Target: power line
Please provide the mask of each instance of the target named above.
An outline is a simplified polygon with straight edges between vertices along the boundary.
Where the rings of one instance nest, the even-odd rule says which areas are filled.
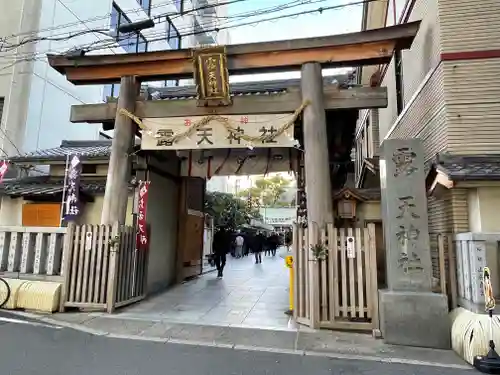
[[[214,32],[247,26],[254,26],[264,22],[269,22],[289,18],[293,18],[305,15],[316,13],[322,14],[324,11],[341,9],[353,6],[357,6],[378,1],[386,1],[384,0],[361,0],[359,1],[353,2],[340,5],[331,6],[327,7],[321,7],[316,9],[310,10],[289,14],[272,17],[259,20],[232,25],[218,27],[207,30],[196,32],[196,31],[187,33],[180,35],[183,37],[194,35],[204,34],[208,32]],[[165,38],[158,38],[156,39],[148,39],[146,43],[160,41]],[[104,48],[96,47],[98,48],[88,49],[87,52],[96,51]],[[145,43],[141,41],[137,44]]]
[[[108,37],[112,37],[109,32],[111,31],[103,25],[102,27],[74,32],[65,32],[48,36],[37,37],[30,39],[26,39],[16,44],[11,44],[4,41],[3,45],[7,44],[7,48],[3,48],[4,51],[10,51],[22,45],[42,41],[59,41],[68,40],[83,35],[94,33],[102,34]],[[268,13],[272,13],[299,6],[328,1],[329,0],[294,0],[289,3],[242,13],[230,16],[215,16],[216,19],[248,18]],[[158,24],[184,16],[189,13],[205,9],[212,7],[229,5],[235,3],[249,0],[232,0],[228,2],[202,6],[179,14],[166,13],[155,16],[150,19],[159,20]],[[185,30],[187,31],[192,29],[192,26],[187,26],[183,28],[176,28],[180,35]],[[202,22],[201,27],[205,27],[205,25],[212,25],[214,21],[210,20],[208,21]],[[124,35],[124,40],[128,39],[131,35],[135,35],[135,33],[128,33]],[[175,17],[168,17],[172,15]]]
[[[248,18],[257,16],[263,14],[267,14],[280,11],[294,7],[306,5],[328,1],[329,0],[296,0],[288,3],[282,4],[276,6],[264,8],[237,14],[222,18]],[[41,41],[59,41],[66,40],[93,32],[112,37],[107,29],[88,29],[90,30],[80,31],[64,37],[58,37],[54,35],[47,37],[40,37],[30,40],[25,40],[19,44],[15,45],[10,45],[8,50],[11,50],[24,44]],[[110,47],[114,47],[114,43],[129,39],[132,36],[136,35],[134,32],[121,35],[118,39],[98,40],[90,43],[93,45],[100,43],[108,43],[98,49],[105,49]],[[245,0],[233,0],[225,3],[219,3],[216,5],[221,6],[240,1],[247,1]],[[157,24],[159,24],[167,21],[169,19],[160,14],[159,16],[155,16],[156,19],[165,18],[164,22],[160,20]],[[193,30],[192,25],[178,31],[182,38],[181,32],[184,30]],[[163,35],[163,31],[152,34],[148,34],[149,37]],[[78,46],[73,49],[81,49],[89,46]],[[193,11],[207,8],[205,7],[194,8]],[[33,52],[24,54],[28,56],[32,56]],[[38,51],[37,54],[42,55],[44,51]],[[208,21],[209,26],[213,24],[213,21]],[[67,32],[59,34],[64,36]],[[204,23],[202,27],[206,27]],[[18,58],[21,54],[17,54]]]
[[[133,35],[137,35],[134,33],[122,34],[120,37],[115,39],[110,33],[109,27],[108,29],[92,29],[75,32],[73,34],[66,32],[45,37],[38,37],[24,40],[16,44],[11,44],[3,40],[1,44],[4,50],[11,51],[16,49],[23,45],[30,43],[35,43],[41,41],[59,41],[66,40],[83,35],[92,33],[97,34],[102,34],[113,39],[113,41],[111,45],[106,44],[104,48],[108,48],[109,45],[111,52],[115,53],[112,48],[116,47],[114,40],[118,41],[119,43],[120,39],[125,40],[129,39]],[[171,20],[178,17],[182,17],[190,13],[210,8],[214,8],[248,0],[230,0],[230,1],[196,7],[181,13],[167,13],[154,16],[153,19],[160,19],[164,17],[165,21],[169,19]],[[21,53],[17,50],[13,55],[17,57],[26,56],[30,59],[32,59],[38,55],[43,55],[44,51],[30,52]],[[90,43],[90,47],[100,43],[106,43],[110,41],[106,40],[103,40],[99,39]],[[162,3],[152,6],[152,8],[164,5],[169,3]],[[81,23],[85,25],[83,21],[79,22],[73,23],[71,25],[79,24]],[[0,59],[6,57],[5,55],[0,57]],[[4,47],[7,43],[7,48]],[[170,14],[173,16],[169,18]],[[60,35],[66,35],[63,37]],[[73,48],[69,50],[75,50]],[[51,51],[45,51],[46,53]]]
[[[384,0],[361,0],[359,1],[338,5],[326,7],[321,7],[309,10],[262,19],[254,21],[241,23],[232,25],[223,25],[219,27],[201,31],[196,31],[185,33],[180,35],[181,39],[183,37],[194,35],[204,34],[208,32],[214,32],[247,26],[254,26],[264,22],[269,22],[281,19],[298,17],[302,15],[306,15],[316,13],[322,14],[324,11],[341,9],[353,6],[357,6],[378,1],[386,1]],[[75,47],[77,49],[82,49],[87,52],[100,51],[98,50],[117,48],[117,43],[126,40],[130,37],[128,36],[121,38],[95,41],[89,44],[94,45],[102,42],[106,44],[92,48],[88,44]],[[165,40],[164,33],[163,31],[147,35],[154,38],[153,39],[148,39],[145,41],[140,41],[136,44],[141,44]],[[51,51],[38,52],[28,53],[26,58],[19,59],[11,65],[24,61],[37,60],[39,55],[41,56]],[[153,37],[160,34],[163,36],[157,38]],[[192,31],[192,26],[188,28]],[[164,21],[160,21],[159,23],[166,22]],[[5,67],[0,69],[5,69]]]
[[[229,22],[219,27],[197,31],[187,32],[180,35],[181,39],[183,37],[195,35],[204,34],[211,32],[218,32],[222,30],[226,30],[246,26],[253,26],[263,22],[268,22],[281,19],[298,17],[302,15],[317,13],[323,13],[323,11],[343,9],[352,6],[356,6],[377,1],[386,1],[384,0],[361,0],[355,2],[326,7],[321,7],[310,10],[307,10],[290,14],[287,14],[254,21],[231,25],[232,24],[227,25]],[[113,48],[116,47],[116,44],[129,38],[128,36],[123,36],[125,37],[103,41],[104,45],[93,47],[95,48],[90,48],[86,45],[82,45],[75,48],[90,52]],[[145,41],[138,41],[138,45],[152,42],[165,40],[164,32],[162,31],[151,34],[148,34],[148,39]],[[161,36],[156,39],[155,36]],[[159,23],[166,22],[164,21],[160,21]],[[192,30],[191,26],[188,30]]]
[[[50,31],[59,30],[92,22],[102,20],[108,20],[113,13],[110,12],[103,15],[94,17],[84,20],[80,20],[73,22],[49,27],[41,29],[32,30],[9,35],[9,36],[2,38],[4,42],[10,39],[26,35],[34,35]],[[230,0],[225,3],[210,4],[186,10],[182,12],[170,12],[150,17],[153,19],[160,17],[176,17],[174,18],[182,17],[197,11],[214,8],[240,2],[249,1],[251,0]],[[136,13],[145,10],[141,7],[127,10],[122,10],[124,14]],[[172,3],[169,1],[164,2],[152,5],[151,9],[161,8]],[[108,23],[101,26],[106,27]],[[100,26],[96,28],[101,28]]]

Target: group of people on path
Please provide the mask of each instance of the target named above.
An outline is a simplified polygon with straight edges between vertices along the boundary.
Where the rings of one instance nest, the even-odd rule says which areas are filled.
[[[262,251],[269,255],[275,256],[277,250],[281,245],[285,245],[289,246],[289,242],[291,242],[291,233],[285,233],[284,239],[277,233],[274,232],[268,235],[263,232],[251,233],[233,233],[223,228],[218,228],[214,236],[213,245],[213,251],[214,261],[218,272],[217,277],[222,279],[226,260],[227,253],[231,252],[235,258],[241,258],[253,253],[255,257],[255,263],[258,264],[262,263]]]

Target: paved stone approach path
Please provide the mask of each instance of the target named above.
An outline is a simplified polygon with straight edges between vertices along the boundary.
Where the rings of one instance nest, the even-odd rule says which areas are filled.
[[[176,286],[165,292],[140,303],[120,311],[117,315],[123,318],[156,319],[182,323],[275,329],[295,329],[295,324],[284,313],[289,307],[289,293],[288,289],[289,281],[288,269],[284,266],[284,260],[277,255],[275,257],[263,255],[261,264],[255,264],[253,256],[236,259],[229,256],[224,273],[223,279],[218,279],[213,271],[198,278]]]

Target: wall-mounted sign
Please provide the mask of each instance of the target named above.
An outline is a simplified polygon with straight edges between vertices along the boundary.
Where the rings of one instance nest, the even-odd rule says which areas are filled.
[[[226,106],[232,104],[229,88],[229,84],[226,51],[224,46],[216,46],[214,47],[208,47],[192,50],[193,58],[195,78],[197,89],[198,106]]]
[[[286,223],[291,225],[295,219],[294,217],[277,217],[279,218],[273,217],[275,218],[270,217],[266,217],[265,220],[266,223],[271,224],[279,224]]]
[[[141,144],[142,150],[180,150],[246,148],[293,147],[297,144],[293,137],[293,126],[289,127],[286,131],[280,132],[281,127],[293,120],[293,114],[266,114],[261,115],[242,115],[214,116],[202,126],[198,124],[206,118],[200,116],[187,118],[174,117],[170,118],[145,118],[142,122],[149,132],[144,132]]]
[[[92,248],[92,240],[93,238],[92,233],[91,231],[87,231],[85,235],[85,250],[90,251]]]
[[[347,254],[347,258],[351,259],[355,258],[355,241],[354,237],[350,236],[349,235],[346,239]]]

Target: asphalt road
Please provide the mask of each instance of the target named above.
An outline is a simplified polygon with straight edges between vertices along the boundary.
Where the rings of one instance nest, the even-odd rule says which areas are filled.
[[[0,361],[2,374],[17,375],[52,375],[56,374],[73,375],[202,375],[275,375],[362,375],[418,375],[466,375],[478,374],[472,370],[461,370],[436,367],[382,363],[370,361],[340,360],[323,357],[304,356],[228,349],[177,344],[170,344],[96,336],[66,328],[38,324],[28,319],[17,321],[18,317],[0,313]]]

